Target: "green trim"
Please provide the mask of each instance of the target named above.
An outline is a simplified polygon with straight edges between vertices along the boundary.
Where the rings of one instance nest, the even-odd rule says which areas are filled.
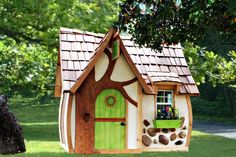
[[[154,129],[155,128],[180,128],[182,121],[183,120],[179,119],[177,120],[153,120]]]

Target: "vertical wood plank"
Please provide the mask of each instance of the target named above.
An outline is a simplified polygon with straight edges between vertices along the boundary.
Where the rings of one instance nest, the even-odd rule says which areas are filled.
[[[62,142],[65,146],[66,142],[65,137],[66,136],[65,133],[66,135],[65,130],[65,112],[66,108],[65,107],[67,102],[68,94],[69,93],[64,93],[63,96],[63,100],[61,108],[61,118],[60,116],[61,126],[60,124],[61,128],[61,134]]]
[[[125,149],[125,140],[124,142],[125,136],[125,127],[120,126],[120,122],[96,122],[95,125],[95,148],[101,150],[120,150]]]
[[[125,125],[126,123],[125,128],[125,149],[128,149],[128,137],[129,139],[128,134],[128,126],[129,126],[128,122],[129,118],[128,113],[128,104],[129,106],[127,99],[125,102],[126,106],[125,104],[126,108],[125,111],[126,109],[126,118]]]
[[[65,97],[64,92],[61,97],[60,107],[59,112],[59,118],[58,116],[59,120],[59,127],[60,139],[61,143],[65,144],[64,143],[64,139],[63,136],[64,132],[63,128],[64,124],[63,126],[64,118],[63,120],[64,110],[64,101]]]
[[[192,112],[192,107],[190,97],[188,94],[186,97],[187,103],[188,113],[189,119],[188,132],[186,146],[188,147],[190,145],[190,141],[192,130],[192,119],[193,121]]]
[[[176,90],[175,88],[172,92],[173,96],[172,94],[172,105],[175,109],[176,108],[176,104],[175,101],[177,93],[177,89],[178,85],[176,85]]]
[[[142,98],[143,94],[142,89],[140,84],[139,83],[137,84],[138,86],[137,90],[138,88],[138,131],[137,129],[138,133],[138,138],[137,140],[138,144],[138,148],[140,148],[141,150],[142,146],[142,141],[141,143],[142,139]]]
[[[59,65],[57,65],[56,72],[56,79],[54,91],[54,97],[60,97],[61,95],[62,87],[61,72],[61,66]]]
[[[72,107],[73,95],[71,94],[69,94],[68,106],[67,115],[67,136],[68,148],[69,152],[74,152],[72,144],[71,133],[71,117]]]
[[[157,94],[152,96],[154,97],[154,118],[158,117],[157,116],[157,104],[156,106],[157,98]]]

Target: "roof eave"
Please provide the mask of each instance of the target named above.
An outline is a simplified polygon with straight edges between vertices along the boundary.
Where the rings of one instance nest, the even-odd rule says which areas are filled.
[[[157,81],[159,82],[154,82],[154,85],[181,85],[184,83],[172,81]]]
[[[182,95],[195,96],[200,96],[200,93],[180,93],[177,95]]]

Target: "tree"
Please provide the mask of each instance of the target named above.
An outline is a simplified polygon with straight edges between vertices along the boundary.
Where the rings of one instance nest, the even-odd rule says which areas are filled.
[[[57,56],[59,28],[64,27],[74,28],[86,31],[99,32],[105,33],[109,28],[113,22],[117,20],[117,16],[119,9],[119,0],[105,1],[100,0],[88,1],[68,0],[64,1],[48,0],[35,1],[29,0],[25,0],[21,1],[17,0],[0,0],[0,50],[0,93],[12,93],[15,91],[26,89],[32,89],[39,93],[50,95],[53,89]]]
[[[84,115],[92,113],[94,113],[95,105],[97,100],[101,100],[101,105],[104,101],[103,96],[99,95],[104,92],[107,94],[106,96],[108,102],[109,96],[110,98],[109,94],[114,94],[118,97],[117,93],[121,93],[118,95],[121,95],[120,99],[116,99],[120,102],[121,102],[125,99],[121,98],[123,97],[127,100],[132,104],[136,106],[137,106],[137,102],[130,97],[125,90],[124,87],[133,83],[137,81],[136,77],[130,80],[119,82],[111,80],[111,77],[114,69],[117,62],[118,58],[114,59],[112,57],[112,53],[107,49],[103,50],[108,58],[109,62],[105,72],[101,78],[97,82],[95,79],[95,68],[93,68],[84,81],[81,85],[76,95],[76,99],[80,100],[84,100],[82,101],[78,101],[77,108],[77,112],[78,112],[77,116],[76,116],[79,123],[79,127],[82,127],[87,129],[82,129],[80,135],[77,137],[81,139],[86,139],[89,137],[93,137],[94,135],[93,131],[87,131],[93,129],[94,129],[94,124],[93,122],[87,123],[84,119]],[[77,147],[81,147],[81,150],[86,150],[93,154],[95,150],[93,148],[94,142],[92,139],[91,141],[85,140],[87,142],[81,143],[83,142],[78,142]],[[97,108],[101,108],[100,112],[105,110],[102,110],[103,107],[100,106]],[[114,100],[113,99],[113,103],[115,103],[115,97],[111,96]],[[107,90],[112,93],[107,93]],[[112,105],[112,101],[111,104],[106,104],[108,105]],[[81,153],[86,153],[82,151]],[[112,112],[115,110],[111,110]]]
[[[208,30],[214,28],[219,36],[226,38],[230,38],[236,34],[236,3],[232,0],[211,0],[207,1],[197,0],[187,0],[183,1],[179,0],[141,0],[143,1],[135,0],[126,0],[121,6],[122,10],[120,14],[120,19],[118,23],[121,29],[128,29],[129,34],[132,34],[133,40],[141,46],[148,46],[154,49],[160,49],[163,43],[169,44],[176,43],[184,43],[186,40],[193,43],[197,44],[201,41],[206,38]],[[235,45],[235,41],[230,41]]]
[[[122,29],[128,29],[128,31],[132,36],[134,41],[140,46],[147,46],[160,51],[162,44],[172,44],[181,43],[186,48],[185,53],[189,59],[189,64],[193,72],[198,83],[204,83],[206,78],[213,84],[221,83],[235,82],[235,57],[236,43],[236,3],[232,0],[213,0],[209,1],[193,0],[189,1],[189,0],[184,1],[178,0],[126,0],[121,6],[122,9],[119,20],[117,24]],[[190,61],[194,60],[194,64]]]
[[[184,46],[184,52],[186,56],[188,64],[194,77],[197,84],[209,82],[213,85],[215,86],[218,84],[227,84],[231,85],[235,84],[236,76],[236,51],[230,51],[228,54],[230,59],[228,60],[224,57],[217,54],[212,51],[207,51],[202,48],[198,46],[196,46],[191,43],[185,43]]]
[[[3,93],[9,93],[7,92],[13,93],[14,91],[18,91],[24,89],[35,89],[38,93],[49,94],[53,92],[46,90],[52,88],[52,84],[54,79],[54,71],[55,63],[57,55],[56,55],[55,51],[49,52],[45,46],[27,44],[22,42],[17,44],[13,39],[9,39],[0,41],[0,67],[1,71],[0,76],[1,81],[0,82],[1,89]],[[25,94],[29,95],[29,91]]]
[[[0,34],[11,38],[18,42],[38,43],[39,44],[54,47],[58,45],[58,33],[59,27],[72,27],[78,28],[81,30],[97,32],[106,32],[110,25],[112,25],[112,22],[116,20],[116,16],[115,16],[118,12],[118,0],[110,1],[94,0],[96,1],[82,1],[72,0],[62,1],[50,0],[52,1],[44,0],[38,1],[26,0],[22,1],[16,0],[9,1],[1,0],[0,7],[0,15],[1,19],[0,26]]]
[[[225,53],[229,56],[224,56],[217,54],[212,51],[207,51],[202,48],[198,46],[195,46],[191,43],[185,43],[184,46],[185,47],[184,52],[187,59],[188,64],[195,80],[198,85],[202,83],[207,84],[202,86],[203,92],[203,96],[198,100],[205,99],[206,95],[209,96],[209,94],[205,92],[207,86],[213,86],[211,92],[215,92],[214,87],[218,86],[218,90],[220,90],[220,94],[215,95],[219,98],[213,103],[221,108],[216,108],[218,115],[233,116],[231,117],[236,118],[236,104],[234,96],[236,92],[236,51],[229,51],[229,53]],[[226,114],[226,109],[222,110],[222,107],[229,108],[230,113]],[[204,107],[200,107],[198,103],[195,108],[203,109]],[[201,104],[205,105],[205,107],[205,109],[207,105],[203,104],[204,100]],[[222,105],[222,98],[224,104]],[[206,99],[205,101],[210,101]]]

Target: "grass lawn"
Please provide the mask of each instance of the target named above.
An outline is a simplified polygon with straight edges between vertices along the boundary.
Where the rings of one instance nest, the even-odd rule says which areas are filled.
[[[179,152],[157,153],[129,154],[125,155],[77,155],[65,153],[63,149],[59,146],[58,127],[57,121],[58,111],[58,107],[59,101],[57,100],[53,103],[46,103],[39,105],[37,103],[34,99],[27,98],[23,98],[18,96],[13,99],[10,99],[10,110],[15,114],[17,118],[21,123],[23,129],[26,145],[27,152],[22,154],[14,155],[10,155],[8,156],[21,157],[46,157],[59,156],[63,157],[68,156],[72,157],[75,156],[87,156],[98,157],[102,156],[113,157],[113,156],[118,157],[156,157],[216,157],[236,157],[236,140],[233,140],[221,137],[211,135],[195,131],[193,131],[193,135],[191,140],[191,144],[189,152]]]

